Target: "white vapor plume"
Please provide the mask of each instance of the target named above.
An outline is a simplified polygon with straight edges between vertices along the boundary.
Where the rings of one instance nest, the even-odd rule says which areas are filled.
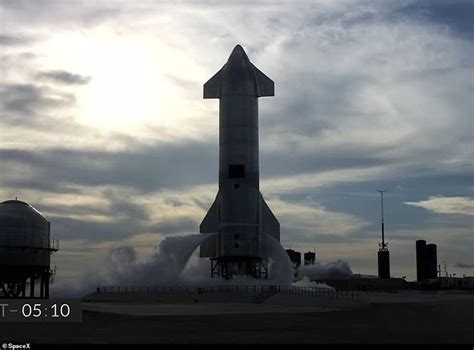
[[[153,285],[257,285],[263,284],[291,285],[292,271],[290,261],[286,252],[279,242],[271,237],[266,235],[264,242],[267,250],[269,273],[269,279],[257,279],[247,276],[235,276],[230,280],[210,277],[210,259],[199,258],[199,245],[206,239],[213,235],[192,234],[184,236],[168,236],[160,243],[156,251],[147,262],[138,262],[134,247],[124,246],[112,249],[100,267],[92,271],[87,271],[76,285],[68,284],[58,281],[51,286],[51,295],[56,296],[82,296],[95,291],[96,287],[102,285],[134,285],[138,286]]]
[[[300,280],[292,283],[292,286],[301,287],[307,287],[319,289],[327,289],[334,290],[336,289],[324,283],[318,283],[314,281],[312,281],[306,276],[304,276],[303,279]]]
[[[348,263],[341,260],[337,260],[337,261],[324,264],[317,262],[313,265],[304,265],[299,267],[297,274],[297,279],[303,279],[305,276],[311,280],[334,279],[343,279],[350,278],[353,274],[351,269]]]

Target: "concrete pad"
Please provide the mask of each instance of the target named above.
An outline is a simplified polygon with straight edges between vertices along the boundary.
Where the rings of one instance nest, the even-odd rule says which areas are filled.
[[[366,302],[360,302],[355,300],[337,299],[331,297],[323,296],[306,296],[302,295],[280,294],[276,294],[266,299],[263,303],[270,305],[281,305],[302,306],[306,307],[317,306],[321,307],[343,309],[359,307],[368,305]]]
[[[456,301],[474,301],[474,293],[461,291],[400,291],[396,293],[384,293],[364,292],[360,292],[359,296],[361,302],[370,304],[389,303],[428,303],[433,302]]]
[[[340,310],[334,307],[314,306],[300,305],[302,306],[288,305],[281,305],[245,303],[205,303],[183,304],[136,303],[91,302],[82,302],[83,311],[90,311],[119,314],[124,315],[149,316],[195,315],[213,315],[246,314],[291,313],[303,313],[326,312]]]

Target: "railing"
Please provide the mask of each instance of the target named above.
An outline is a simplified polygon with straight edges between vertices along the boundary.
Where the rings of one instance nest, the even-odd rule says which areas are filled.
[[[399,290],[406,290],[410,289],[408,284],[404,285],[388,286],[381,284],[368,284],[366,285],[359,285],[353,286],[353,288],[362,292],[383,293],[398,293]]]
[[[48,235],[37,235],[33,233],[0,233],[0,247],[24,247],[36,249],[46,249],[55,251],[59,250],[59,239],[50,238]]]
[[[228,293],[253,294],[261,296],[270,296],[278,293],[281,294],[293,295],[310,296],[327,297],[333,299],[359,301],[359,290],[341,290],[339,291],[331,289],[310,287],[284,286],[277,285],[257,286],[252,286],[97,286],[97,293],[162,293],[160,294],[171,293],[200,294],[219,294]]]
[[[59,239],[52,238],[51,240],[50,238],[50,242],[49,249],[56,251],[59,250]]]

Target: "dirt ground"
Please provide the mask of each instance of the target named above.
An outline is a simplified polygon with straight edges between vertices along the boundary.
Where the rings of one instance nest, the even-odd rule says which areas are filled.
[[[83,322],[74,324],[34,324],[28,323],[0,324],[0,342],[63,343],[260,343],[429,343],[433,344],[448,343],[474,344],[474,298],[463,300],[446,300],[433,302],[389,303],[374,304],[364,307],[326,312],[302,313],[273,313],[251,314],[153,316],[137,316],[88,311],[83,311]]]

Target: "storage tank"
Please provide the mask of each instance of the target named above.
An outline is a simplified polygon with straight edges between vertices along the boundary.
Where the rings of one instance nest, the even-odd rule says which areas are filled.
[[[382,249],[378,251],[378,275],[380,279],[386,279],[390,278],[390,255],[389,251],[385,249]]]
[[[312,251],[304,253],[304,265],[313,265],[315,264],[316,254],[315,252],[310,252]]]
[[[301,253],[296,251],[292,249],[286,249],[286,251],[295,269],[299,267],[301,264]]]
[[[0,203],[0,298],[49,298],[49,284],[51,272],[50,266],[51,254],[58,250],[58,241],[50,238],[50,224],[41,213],[27,203],[14,199]],[[39,284],[39,293],[35,294],[35,284]],[[27,284],[30,288],[27,294]]]
[[[417,240],[416,243],[416,255],[417,277],[417,281],[422,281],[426,279],[427,277],[426,250],[426,241],[424,240]]]

